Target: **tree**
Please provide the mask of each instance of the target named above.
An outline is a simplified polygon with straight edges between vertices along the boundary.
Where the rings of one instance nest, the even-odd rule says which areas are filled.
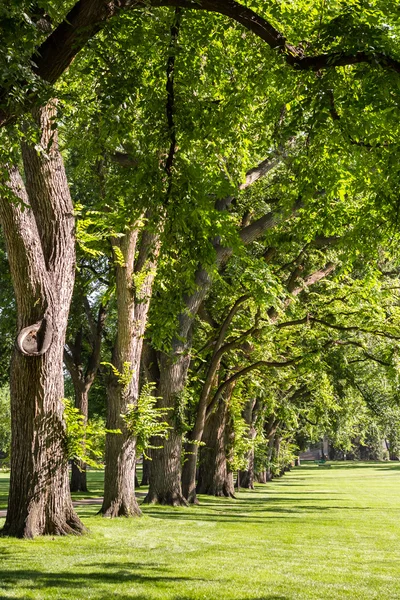
[[[13,126],[16,116],[41,104],[53,94],[52,86],[68,68],[76,54],[117,14],[139,13],[145,15],[150,5],[154,10],[163,6],[217,13],[234,20],[257,35],[260,43],[251,49],[260,54],[262,65],[273,64],[282,75],[299,86],[287,85],[287,90],[297,89],[294,103],[284,102],[284,126],[281,136],[285,143],[292,128],[303,138],[302,152],[292,154],[291,171],[304,180],[303,195],[312,206],[320,200],[327,208],[339,198],[342,202],[358,187],[359,194],[366,188],[360,182],[368,179],[370,203],[363,206],[371,214],[378,209],[381,215],[393,209],[397,177],[391,160],[395,154],[391,147],[398,125],[381,103],[395,107],[391,86],[400,68],[395,54],[398,28],[397,17],[389,14],[388,5],[376,0],[369,11],[360,11],[357,4],[352,4],[344,11],[341,3],[334,3],[321,15],[314,14],[307,3],[301,5],[301,19],[294,19],[285,7],[269,10],[261,4],[260,15],[239,3],[222,0],[209,0],[193,3],[182,0],[160,2],[104,4],[98,0],[79,0],[65,17],[65,5],[57,10],[52,3],[45,3],[50,19],[30,19],[31,7],[21,4],[28,12],[21,14],[20,7],[5,9],[1,15],[5,33],[6,59],[1,66],[3,86],[1,92],[1,122]],[[202,294],[209,286],[211,261],[201,261],[196,276],[187,287],[172,346],[174,351],[169,356],[164,343],[159,358],[161,368],[160,389],[167,405],[179,400],[185,381],[193,320],[185,309],[196,313]],[[35,265],[37,281],[42,282],[39,272],[46,273],[46,264],[38,265],[29,237],[34,230],[30,226],[22,231],[21,223],[30,219],[3,201],[2,218],[3,226],[13,224],[7,239],[12,275],[21,313],[23,303],[16,258],[18,252],[21,264]],[[50,337],[45,331],[47,306],[34,305],[35,321],[25,320],[21,326],[42,320],[43,348],[47,346]],[[49,241],[48,223],[40,233],[45,263],[56,259],[48,254],[55,241],[63,237],[58,233]],[[170,434],[173,459],[172,478],[179,472],[180,438]],[[361,96],[364,104],[376,108],[377,118],[365,117],[357,99]],[[10,168],[10,186],[23,189],[21,180],[15,168]],[[32,226],[42,225],[40,211],[35,209],[27,180],[27,190],[36,221]],[[231,247],[228,235],[222,243],[214,239],[216,253]],[[334,168],[332,156],[341,157],[337,164],[343,166],[350,156],[349,169]],[[257,163],[253,162],[240,169],[226,167],[227,174],[242,172]],[[274,26],[281,19],[292,43]],[[34,156],[25,151],[25,168],[27,173]],[[334,147],[342,144],[347,139],[347,156]],[[266,214],[247,233],[268,222]],[[391,182],[382,187],[383,174],[391,173]],[[165,494],[153,490],[148,499],[162,498]],[[16,359],[12,381],[15,386],[18,364]],[[171,495],[181,502],[178,486]],[[58,24],[47,34],[51,19]],[[382,137],[382,130],[391,130],[387,140]],[[60,285],[60,291],[68,297],[67,286]],[[257,160],[265,159],[265,154],[259,150]],[[13,466],[14,478],[18,473],[16,462]],[[18,195],[26,202],[25,194],[21,190]],[[324,139],[324,152],[321,151],[320,139]],[[328,192],[324,191],[323,182],[328,182]],[[218,192],[218,200],[228,197]],[[180,363],[174,361],[174,356],[180,355]],[[242,47],[248,42],[242,36]],[[229,191],[237,188],[237,180]],[[13,235],[19,229],[22,236]],[[326,142],[331,135],[332,145]],[[62,171],[61,161],[56,167]],[[36,229],[33,238],[39,238]],[[254,58],[250,51],[246,57]]]
[[[35,148],[28,142],[23,145],[23,159],[26,184],[22,179],[17,167],[8,166],[8,177],[0,199],[0,219],[6,241],[18,313],[18,346],[13,355],[10,385],[11,389],[12,433],[10,493],[6,522],[3,530],[5,534],[21,537],[32,537],[39,534],[63,534],[83,531],[83,527],[73,508],[70,497],[64,437],[65,429],[63,418],[63,353],[68,314],[74,282],[75,257],[73,208],[61,156],[58,149],[57,132],[53,126],[56,114],[55,101],[35,113],[39,129],[39,147]]]
[[[73,309],[70,313],[70,324],[74,316],[76,326],[74,339],[70,339],[66,342],[64,350],[64,361],[72,380],[75,396],[75,406],[84,417],[83,425],[87,424],[89,412],[89,392],[94,382],[100,365],[102,340],[106,311],[101,303],[98,309],[97,318],[94,318],[93,311],[88,299],[85,295],[85,291],[76,287],[75,301],[72,306],[78,312],[73,315]],[[78,464],[73,460],[72,465],[70,488],[72,492],[87,491],[86,464],[81,462]],[[84,332],[84,320],[88,322]],[[84,310],[82,315],[82,306]]]

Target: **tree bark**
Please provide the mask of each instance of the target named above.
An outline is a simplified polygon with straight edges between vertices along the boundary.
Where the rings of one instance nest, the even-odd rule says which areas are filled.
[[[84,528],[73,508],[69,490],[62,398],[64,394],[63,369],[63,351],[68,314],[74,282],[75,260],[73,208],[61,156],[58,149],[57,131],[52,128],[56,104],[52,102],[36,113],[41,133],[39,153],[33,146],[23,145],[23,155],[26,183],[25,185],[17,168],[9,168],[9,188],[14,197],[14,203],[5,197],[0,198],[0,218],[6,242],[18,312],[18,346],[12,358],[10,385],[11,389],[12,437],[10,488],[7,515],[3,534],[19,537],[32,537],[43,534],[59,535],[82,532]]]
[[[227,432],[228,410],[229,399],[220,401],[215,411],[210,416],[205,425],[203,436],[203,441],[205,445],[201,447],[200,453],[199,474],[197,489],[197,493],[217,496],[234,497],[233,477],[228,468],[227,461],[226,449],[229,433]]]
[[[108,433],[106,439],[104,497],[101,512],[105,517],[132,516],[141,514],[136,498],[135,493],[136,438],[129,433],[121,416],[126,412],[128,405],[138,403],[140,368],[144,332],[146,324],[159,247],[158,235],[142,231],[139,254],[135,265],[135,255],[139,231],[138,227],[133,226],[123,238],[113,239],[113,245],[118,247],[124,262],[120,263],[120,258],[116,252],[117,324],[117,333],[113,352],[112,363],[115,369],[122,375],[128,366],[131,373],[129,382],[122,382],[118,375],[111,374],[107,388],[108,403],[107,428],[113,430],[119,429],[122,434]],[[140,284],[135,285],[135,276],[138,272],[145,274]]]
[[[177,360],[163,353],[159,356],[160,379],[157,394],[159,398],[158,407],[163,408],[171,408],[175,409],[167,413],[165,419],[169,424],[171,429],[166,440],[155,438],[154,445],[163,447],[151,450],[152,459],[148,494],[143,502],[148,503],[168,504],[174,506],[185,506],[187,502],[182,493],[181,482],[182,435],[179,424],[180,403],[186,380],[190,358],[188,353],[184,352],[184,346],[181,342],[182,352],[176,352]]]

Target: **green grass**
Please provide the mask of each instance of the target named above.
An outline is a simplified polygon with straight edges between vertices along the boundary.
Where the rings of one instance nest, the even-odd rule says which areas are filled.
[[[32,541],[0,539],[0,600],[12,598],[28,599],[159,600],[256,600],[389,599],[400,598],[400,466],[393,464],[339,464],[329,469],[306,465],[265,486],[258,486],[254,492],[241,492],[236,501],[201,497],[201,506],[187,508],[145,507],[142,519],[110,521],[94,515],[99,507],[85,506],[77,509],[91,532],[82,538],[39,538]],[[101,473],[90,473],[93,488],[101,492]],[[5,499],[5,475],[0,480],[1,501]]]

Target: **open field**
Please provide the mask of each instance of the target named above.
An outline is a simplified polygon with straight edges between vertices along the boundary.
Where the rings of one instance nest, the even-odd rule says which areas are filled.
[[[187,508],[145,507],[142,519],[109,521],[95,515],[97,506],[81,506],[78,510],[91,532],[82,538],[43,538],[29,541],[0,538],[0,599],[67,599],[198,600],[202,599],[251,600],[284,600],[400,598],[400,466],[395,464],[349,464],[337,463],[330,470],[311,465],[295,469],[280,480],[259,487],[253,492],[241,492],[236,501],[201,497],[201,506]],[[93,494],[101,494],[101,473],[91,473]],[[5,503],[7,477],[3,473],[0,480],[1,508]]]

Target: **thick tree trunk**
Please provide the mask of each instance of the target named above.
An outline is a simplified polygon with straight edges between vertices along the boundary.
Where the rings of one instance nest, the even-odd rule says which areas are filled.
[[[39,110],[37,116],[42,131],[41,152],[27,146],[23,147],[26,187],[16,168],[9,170],[10,180],[8,184],[14,195],[26,205],[22,211],[20,202],[11,203],[7,198],[0,198],[0,218],[6,241],[18,311],[18,347],[12,359],[10,384],[11,388],[12,434],[10,492],[4,534],[19,537],[31,537],[42,534],[58,535],[83,532],[84,528],[72,506],[69,489],[62,399],[64,395],[63,378],[63,351],[68,314],[74,282],[75,258],[73,209],[61,156],[58,150],[56,131],[52,129],[52,119],[55,113],[54,105]]]
[[[115,383],[108,385],[108,408],[107,427],[111,429],[120,429],[122,434],[107,434],[106,443],[106,460],[104,494],[103,504],[100,512],[106,517],[131,516],[136,516],[141,514],[135,494],[136,439],[129,435],[121,418],[121,413],[124,408],[121,402],[122,395],[121,390],[121,384]]]
[[[199,436],[201,441],[203,435],[204,425],[202,428],[201,435],[196,435],[196,431],[190,432],[188,436],[189,440],[185,447],[185,461],[182,468],[182,492],[189,504],[198,504],[199,502],[196,493],[196,477],[198,453],[198,443],[193,443],[193,441],[197,441]]]
[[[197,489],[197,493],[217,496],[234,497],[233,476],[229,471],[227,466],[226,445],[226,429],[228,413],[228,404],[224,401],[220,401],[215,411],[207,420],[203,435],[203,441],[206,445],[201,447],[200,454],[199,475]]]
[[[247,460],[248,464],[246,470],[240,472],[240,487],[247,489],[254,489],[255,474],[254,473],[254,448],[251,448],[247,454]]]
[[[86,463],[79,461],[73,461],[71,467],[70,492],[88,492],[87,482],[87,478]]]
[[[159,387],[157,393],[159,397],[158,406],[164,408],[172,408],[175,410],[167,412],[165,419],[172,427],[166,440],[155,439],[155,446],[162,446],[162,448],[151,450],[151,456],[152,460],[148,493],[144,501],[148,503],[168,504],[174,506],[186,506],[187,502],[182,493],[181,482],[182,435],[179,423],[180,415],[180,403],[186,380],[189,363],[189,356],[186,352],[176,353],[177,359],[161,353],[159,361],[160,375]]]
[[[272,462],[274,454],[275,434],[275,432],[272,432],[268,440],[267,460],[266,479],[267,482],[272,480],[273,478],[272,466]]]

